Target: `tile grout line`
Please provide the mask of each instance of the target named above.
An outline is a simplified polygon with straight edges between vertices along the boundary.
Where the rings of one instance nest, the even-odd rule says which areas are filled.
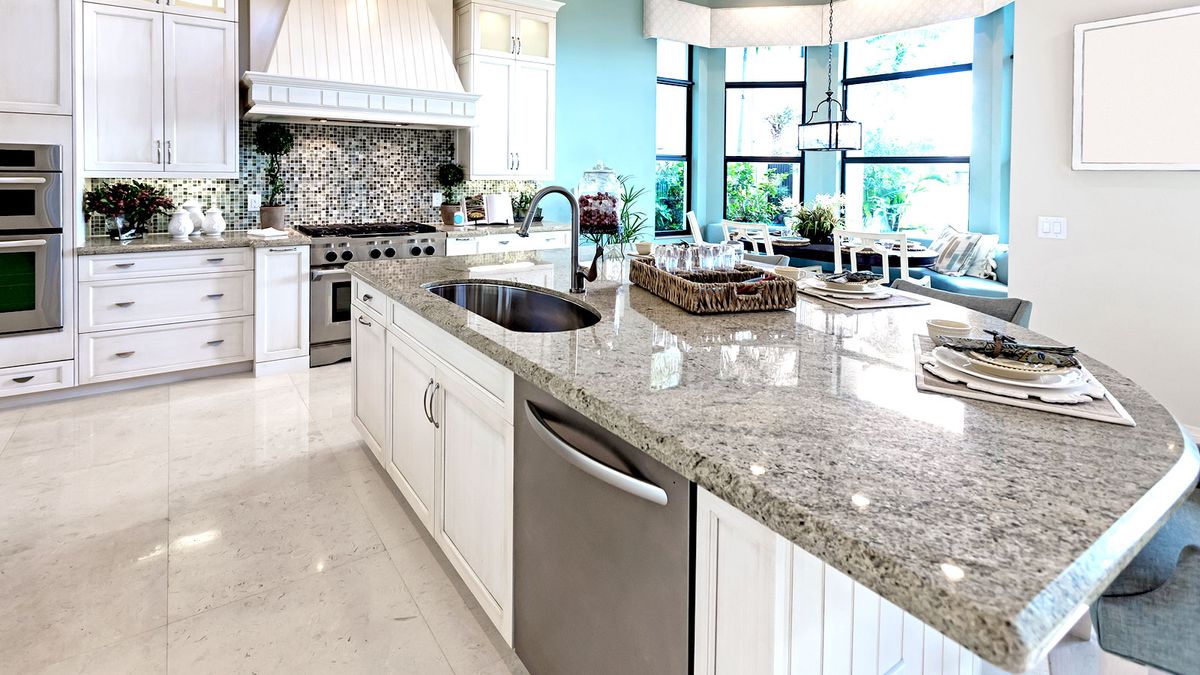
[[[171,472],[173,459],[172,444],[172,432],[173,418],[172,393],[173,387],[168,384],[167,393],[167,455],[165,507],[167,515],[166,532],[166,585],[164,601],[164,612],[166,623],[164,627],[163,650],[163,671],[164,675],[170,672],[170,601],[171,567]]]

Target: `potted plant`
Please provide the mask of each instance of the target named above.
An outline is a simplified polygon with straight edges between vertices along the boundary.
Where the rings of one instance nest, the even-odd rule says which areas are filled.
[[[596,246],[598,255],[608,252],[620,257],[624,257],[628,248],[641,239],[649,219],[644,213],[634,211],[634,205],[646,192],[645,188],[635,188],[632,184],[633,176],[618,175],[617,180],[620,186],[618,225],[614,233],[599,231],[584,231],[583,237]]]
[[[511,199],[514,217],[518,221],[523,221],[531,205],[535,192],[533,188],[527,185],[516,189],[511,194]]]
[[[113,218],[113,225],[107,229],[111,239],[123,241],[142,238],[145,234],[147,225],[156,215],[173,210],[175,206],[163,189],[136,180],[128,182],[118,182],[100,183],[85,193],[83,207],[87,214],[99,214]]]
[[[440,213],[444,226],[451,227],[455,225],[454,217],[459,209],[459,200],[456,196],[458,190],[465,182],[465,172],[460,165],[453,163],[445,163],[437,167],[437,180],[443,191],[443,203],[440,208]]]
[[[809,239],[813,244],[827,244],[832,242],[832,230],[843,227],[844,219],[845,195],[818,195],[814,203],[790,202],[785,205],[785,223],[793,234]]]
[[[267,156],[268,161],[264,176],[266,197],[260,211],[260,222],[262,226],[281,230],[285,229],[286,206],[282,201],[285,185],[282,177],[281,158],[291,152],[294,146],[294,136],[288,128],[280,124],[267,122],[259,124],[256,130],[254,142],[256,151]]]

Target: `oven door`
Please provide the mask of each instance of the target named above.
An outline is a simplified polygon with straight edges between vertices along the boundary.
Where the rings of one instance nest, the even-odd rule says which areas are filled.
[[[39,173],[35,172],[24,173],[4,172],[0,174],[0,231],[23,230],[62,230],[61,195],[62,174],[50,172]]]
[[[9,334],[62,329],[61,234],[41,234],[0,235],[0,334]]]
[[[339,266],[330,268],[315,268],[311,270],[310,307],[310,339],[312,343],[321,343],[345,341],[350,340],[351,284],[349,273]]]

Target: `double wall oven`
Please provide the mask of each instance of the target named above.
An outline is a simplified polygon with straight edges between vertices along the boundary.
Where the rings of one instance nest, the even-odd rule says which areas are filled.
[[[63,233],[62,197],[63,183],[61,146],[51,145],[0,144],[0,335],[62,330],[63,324],[62,251]]]

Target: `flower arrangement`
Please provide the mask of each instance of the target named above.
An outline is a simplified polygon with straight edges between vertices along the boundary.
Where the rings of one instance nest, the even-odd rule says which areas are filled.
[[[785,223],[793,234],[810,239],[814,243],[824,243],[829,240],[834,229],[844,226],[844,212],[846,201],[844,193],[837,195],[818,195],[814,202],[810,204],[788,200],[784,201]]]
[[[598,247],[610,246],[615,247],[622,256],[628,245],[640,240],[648,220],[646,214],[633,210],[635,202],[644,196],[646,189],[632,186],[633,176],[620,175],[616,178],[622,188],[619,198],[620,208],[616,218],[617,224],[614,230],[607,227],[594,228],[584,231],[583,237]],[[613,199],[611,195],[602,193],[593,197]],[[583,202],[589,196],[584,196],[581,200],[581,207]]]
[[[89,214],[98,214],[114,218],[116,222],[116,230],[110,230],[110,234],[125,239],[144,234],[147,223],[157,215],[174,209],[175,205],[162,188],[135,180],[128,182],[112,182],[100,183],[85,193],[83,203],[84,211]],[[126,223],[131,227],[130,231],[125,230]]]

